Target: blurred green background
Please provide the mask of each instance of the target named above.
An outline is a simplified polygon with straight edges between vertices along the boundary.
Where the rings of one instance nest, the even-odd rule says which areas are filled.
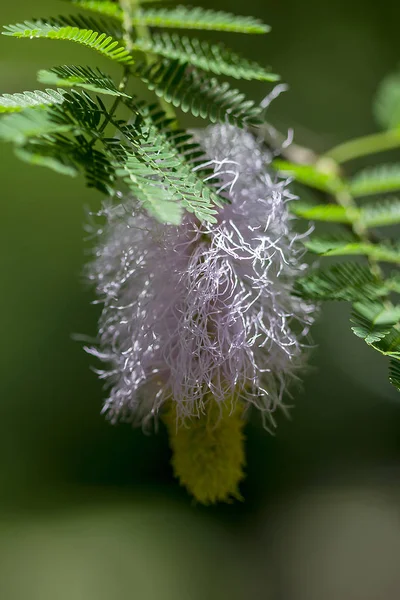
[[[95,335],[99,310],[81,275],[91,244],[84,240],[85,206],[96,210],[102,198],[84,188],[83,182],[19,163],[9,147],[3,146],[0,165],[2,189],[0,270],[3,291],[0,297],[1,335],[0,508],[0,598],[6,600],[103,600],[112,598],[165,599],[208,599],[367,600],[400,598],[400,398],[386,381],[386,364],[350,333],[347,310],[339,305],[327,306],[314,333],[318,345],[302,390],[294,393],[292,421],[280,420],[276,437],[265,434],[256,418],[247,428],[248,477],[242,488],[246,502],[212,508],[196,507],[172,477],[165,432],[148,436],[125,425],[113,427],[99,414],[105,393],[92,370],[94,361],[73,338],[73,334]],[[296,141],[321,151],[349,137],[375,131],[371,110],[372,97],[381,78],[399,64],[398,26],[400,19],[400,3],[359,0],[322,3],[318,1],[220,0],[204,0],[204,6],[259,16],[274,28],[267,37],[223,36],[230,46],[274,68],[291,87],[271,108],[271,120],[279,129],[295,128]],[[19,40],[0,38],[1,93],[36,88],[36,70],[69,62],[98,62],[88,50],[45,40]],[[0,11],[3,24],[69,11],[68,4],[53,0],[3,2]],[[256,83],[243,86],[257,101],[266,95],[271,87]]]

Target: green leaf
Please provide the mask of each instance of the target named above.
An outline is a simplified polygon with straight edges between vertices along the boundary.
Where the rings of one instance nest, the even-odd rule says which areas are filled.
[[[134,43],[134,49],[147,53],[157,54],[166,58],[189,64],[202,70],[212,72],[218,75],[224,75],[239,79],[267,81],[277,81],[279,77],[256,63],[249,61],[220,44],[211,44],[205,41],[164,32],[160,34],[154,34],[148,39],[137,39]]]
[[[128,64],[133,64],[132,58],[128,51],[109,35],[105,33],[100,33],[91,29],[80,28],[72,25],[64,25],[70,21],[65,17],[64,19],[52,19],[48,22],[40,20],[32,21],[27,21],[13,25],[5,26],[3,35],[6,35],[21,38],[42,38],[71,41],[88,47],[97,51],[106,57],[117,62]]]
[[[143,203],[148,212],[162,222],[180,223],[183,208],[194,214],[201,221],[216,222],[215,216],[216,212],[215,205],[220,205],[220,200],[212,188],[203,181],[184,156],[180,154],[178,147],[186,147],[186,142],[179,143],[172,137],[165,133],[154,124],[152,111],[142,104],[137,109],[141,118],[129,125],[116,124],[128,143],[116,145],[117,140],[113,141],[111,149],[117,160],[117,175],[123,178],[132,191]]]
[[[303,243],[308,250],[323,256],[335,256],[358,255],[363,255],[378,261],[400,264],[400,248],[386,244],[379,244],[365,243],[332,237],[318,237],[314,236]]]
[[[16,147],[15,154],[23,161],[33,165],[46,167],[56,172],[73,177],[77,176],[78,171],[74,164],[59,152],[58,152],[56,148],[53,154],[43,152],[43,147],[40,152],[40,148],[32,146],[33,147]]]
[[[351,224],[359,218],[359,210],[352,208],[348,208],[335,204],[312,205],[301,203],[296,201],[290,204],[290,208],[291,212],[300,217],[307,219],[316,221],[331,222],[347,224]]]
[[[62,133],[71,131],[72,127],[70,125],[55,123],[50,117],[48,111],[39,111],[33,108],[28,108],[21,112],[7,115],[0,120],[0,139],[18,144],[24,144],[29,138],[57,133]]]
[[[94,69],[90,67],[77,66],[73,65],[63,65],[65,66],[54,67],[48,70],[40,70],[38,73],[38,80],[42,83],[56,85],[60,85],[66,87],[73,87],[77,86],[90,91],[116,96],[129,96],[118,90],[113,80],[98,68]]]
[[[373,227],[394,225],[400,223],[400,198],[386,198],[363,205],[360,211],[360,216],[364,225],[368,227]]]
[[[378,89],[374,103],[374,112],[376,120],[383,129],[392,129],[400,126],[400,72],[391,74],[384,78]]]
[[[354,176],[351,180],[349,186],[351,194],[355,197],[392,192],[400,190],[400,164],[390,164],[386,165],[380,165],[370,168],[365,169]]]
[[[400,306],[392,307],[388,308],[378,302],[369,302],[367,303],[359,302],[354,304],[354,309],[351,321],[354,323],[353,331],[357,336],[362,338],[367,344],[372,345],[381,340],[391,333],[392,327],[397,324],[400,318]]]
[[[335,194],[345,188],[345,184],[335,172],[332,168],[332,163],[324,161],[318,164],[312,165],[300,165],[279,159],[274,161],[273,166],[280,172],[286,175],[291,176],[298,182],[308,186],[331,194]]]
[[[28,107],[42,107],[55,104],[62,104],[64,101],[63,90],[54,90],[48,89],[44,91],[38,90],[12,94],[6,94],[0,95],[0,113],[18,112]]]
[[[144,81],[150,90],[154,90],[157,95],[175,107],[179,107],[185,114],[189,112],[194,116],[209,120],[213,123],[227,121],[238,126],[259,124],[262,108],[256,105],[252,101],[246,100],[245,95],[235,89],[231,88],[227,82],[219,83],[215,78],[209,78],[203,74],[188,69],[186,65],[175,61],[163,60],[149,66],[143,65],[136,70],[136,75]]]
[[[255,18],[246,16],[238,16],[221,11],[214,11],[197,7],[193,8],[181,6],[175,8],[147,9],[136,9],[132,18],[132,25],[145,25],[151,27],[195,29],[202,30],[227,31],[241,33],[261,34],[269,31],[270,27]],[[117,4],[106,0],[75,0],[73,3],[81,8],[93,11],[106,16],[113,17],[121,21],[123,20],[123,13]]]
[[[308,275],[297,280],[294,289],[295,295],[309,299],[318,300],[330,300],[359,301],[363,299],[374,299],[387,294],[388,290],[386,285],[378,280],[370,271],[367,267],[356,263],[346,262],[315,270]]]
[[[400,392],[400,360],[396,358],[392,358],[390,362],[389,373],[389,380]]]

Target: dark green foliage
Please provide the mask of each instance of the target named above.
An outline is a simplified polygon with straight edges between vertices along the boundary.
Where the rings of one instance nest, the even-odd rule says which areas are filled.
[[[220,44],[213,44],[193,38],[164,32],[160,34],[154,34],[147,39],[136,38],[134,45],[134,49],[147,53],[151,53],[195,67],[219,75],[224,75],[239,79],[267,81],[276,81],[279,77],[256,63],[249,61]]]
[[[246,100],[244,94],[235,89],[230,88],[229,84],[225,82],[221,84],[216,79],[211,78],[187,68],[186,64],[175,61],[161,60],[149,66],[143,65],[136,69],[136,73],[157,95],[175,107],[179,107],[184,113],[190,112],[195,116],[215,122],[227,122],[241,126],[245,124],[254,125],[259,124],[262,111],[261,106],[256,106],[253,101]]]
[[[111,77],[103,72],[99,69],[94,69],[90,67],[76,66],[70,66],[66,65],[64,66],[54,67],[48,70],[40,70],[38,73],[38,81],[42,83],[56,85],[61,85],[65,87],[78,87],[83,88],[89,91],[106,94],[114,96],[128,96],[118,89]]]
[[[270,28],[255,18],[238,16],[220,11],[207,10],[199,7],[193,8],[179,6],[175,8],[153,8],[145,9],[139,8],[132,13],[131,21],[133,25],[143,25],[152,27],[193,29],[223,31],[241,33],[260,34],[268,32]],[[73,0],[74,4],[82,8],[123,21],[123,12],[117,3],[105,0]]]

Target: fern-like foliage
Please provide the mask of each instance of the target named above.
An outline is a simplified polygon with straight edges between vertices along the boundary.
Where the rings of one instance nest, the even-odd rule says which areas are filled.
[[[360,210],[360,216],[366,227],[378,227],[400,224],[400,198],[396,197],[392,198],[386,198],[366,204],[363,205]]]
[[[270,28],[259,20],[251,17],[234,15],[226,12],[209,10],[198,7],[194,8],[180,6],[173,8],[155,8],[145,9],[139,8],[134,11],[131,20],[133,25],[167,28],[223,31],[240,33],[261,34],[268,32]],[[123,21],[123,12],[117,3],[105,0],[73,0],[73,3],[81,8],[93,11],[102,15],[114,18]]]
[[[19,112],[24,109],[30,107],[42,107],[57,104],[62,104],[64,101],[63,90],[57,90],[47,89],[44,91],[38,90],[32,91],[28,91],[21,93],[0,95],[0,113],[4,113]]]
[[[99,69],[94,69],[90,67],[79,66],[71,65],[73,66],[63,65],[65,66],[54,67],[48,70],[39,70],[38,77],[39,82],[47,84],[58,85],[66,87],[79,87],[94,92],[101,93],[113,96],[122,96],[127,97],[129,96],[117,88],[111,77],[103,72]]]
[[[220,83],[214,78],[210,79],[202,74],[188,69],[186,64],[182,64],[178,61],[161,60],[149,66],[145,65],[139,66],[135,72],[147,85],[150,90],[154,90],[157,95],[175,107],[179,107],[185,114],[189,112],[194,116],[209,120],[213,123],[218,122],[227,122],[241,126],[245,124],[256,125],[260,123],[261,107],[246,99],[244,94],[235,89],[231,88],[227,82]]]
[[[400,190],[400,164],[390,164],[386,165],[381,165],[363,170],[353,177],[350,181],[349,187],[351,193],[354,197],[358,197],[393,192]]]
[[[328,163],[322,162],[319,164],[296,164],[291,162],[278,159],[274,161],[274,167],[280,172],[285,175],[291,176],[299,182],[315,189],[325,192],[334,194],[345,188],[345,184],[336,171],[332,169],[332,165],[329,160]]]
[[[164,130],[164,125],[167,121],[164,114],[152,111],[145,106],[136,104],[139,119],[133,124],[118,126],[127,143],[118,144],[112,143],[114,152],[120,162],[122,158],[123,167],[116,170],[117,174],[122,177],[136,197],[140,199],[147,210],[158,220],[178,224],[181,218],[183,208],[192,213],[201,221],[215,222],[216,205],[220,205],[220,200],[213,190],[203,182],[201,178],[183,154],[188,148],[187,139],[176,135],[168,135]]]
[[[3,34],[14,37],[31,39],[36,38],[42,38],[71,41],[88,47],[117,62],[128,64],[132,64],[133,62],[131,55],[120,43],[111,36],[91,29],[82,28],[71,25],[64,25],[63,19],[58,20],[52,19],[48,21],[41,20],[33,21],[27,21],[13,25],[5,26]]]
[[[339,300],[356,302],[363,297],[372,300],[386,295],[390,289],[389,284],[382,283],[377,277],[372,274],[368,267],[355,263],[349,262],[347,263],[342,263],[314,270],[311,274],[298,280],[295,289],[295,293],[301,297],[317,300]]]
[[[396,358],[391,358],[390,362],[389,373],[389,379],[392,384],[400,391],[400,359]]]
[[[219,75],[224,75],[239,79],[267,81],[276,81],[279,77],[254,62],[249,61],[220,44],[211,44],[206,41],[164,32],[160,34],[154,34],[147,39],[136,38],[134,45],[134,49],[147,53],[151,53],[195,67]]]

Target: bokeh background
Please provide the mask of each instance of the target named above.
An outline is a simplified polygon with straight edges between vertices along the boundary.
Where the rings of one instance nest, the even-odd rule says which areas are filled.
[[[99,307],[91,305],[93,294],[83,281],[82,268],[91,247],[84,237],[85,208],[96,209],[102,198],[84,188],[83,182],[19,163],[8,146],[1,147],[0,294],[1,347],[0,494],[0,599],[11,600],[108,600],[112,598],[163,599],[386,600],[400,598],[400,398],[386,381],[386,364],[350,333],[347,310],[338,304],[327,306],[314,332],[317,346],[302,390],[294,392],[292,420],[280,419],[276,437],[265,434],[256,418],[247,428],[248,477],[241,488],[246,502],[207,508],[196,506],[174,480],[169,465],[170,453],[165,433],[147,436],[125,425],[111,427],[100,414],[104,391],[91,369],[95,360],[85,354],[73,334],[95,335]],[[230,46],[274,68],[290,85],[290,90],[271,106],[271,120],[279,129],[295,128],[296,141],[321,151],[345,139],[375,131],[371,108],[374,91],[384,75],[398,66],[400,55],[398,40],[400,4],[386,0],[319,1],[203,0],[204,6],[259,16],[274,28],[266,37],[222,36]],[[19,40],[0,38],[0,93],[36,89],[36,70],[70,62],[89,63],[99,59],[88,50],[45,40]],[[69,11],[68,4],[53,0],[0,2],[2,24]],[[256,82],[242,86],[254,99],[262,99],[271,88]]]

